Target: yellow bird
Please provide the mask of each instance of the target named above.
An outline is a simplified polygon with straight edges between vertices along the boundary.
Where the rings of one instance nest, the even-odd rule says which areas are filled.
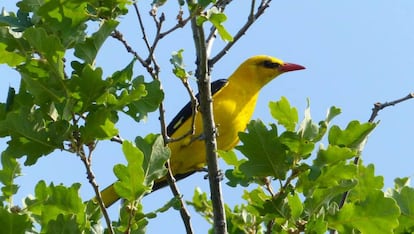
[[[213,110],[215,123],[218,131],[217,140],[217,148],[220,150],[230,150],[236,146],[239,141],[238,133],[244,131],[253,114],[260,90],[269,82],[281,74],[286,72],[304,69],[306,68],[298,64],[286,63],[279,59],[270,56],[262,55],[258,55],[250,58],[243,62],[231,76],[227,79],[218,80],[212,83]],[[170,165],[173,173],[177,179],[182,179],[205,167],[206,163],[205,148],[203,139],[202,120],[200,112],[196,112],[195,133],[179,141],[173,142],[169,144],[171,150]],[[191,129],[191,120],[192,114],[191,103],[188,103],[177,115],[167,127],[167,133],[170,137],[175,138],[182,136]],[[107,208],[119,199],[112,185],[101,192],[104,203]],[[165,186],[167,184],[165,179],[154,184],[153,191]]]

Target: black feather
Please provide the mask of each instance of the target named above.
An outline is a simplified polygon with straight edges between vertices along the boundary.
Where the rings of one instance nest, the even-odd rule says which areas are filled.
[[[172,136],[173,133],[187,120],[192,117],[192,111],[191,102],[189,102],[183,107],[173,119],[170,123],[167,128],[167,132],[168,136]],[[223,88],[227,83],[228,81],[225,79],[221,79],[215,81],[211,83],[211,89],[212,95],[213,95]],[[193,174],[198,171],[202,171],[203,170],[197,170],[197,171],[193,171],[181,174],[176,174],[175,173],[174,178],[178,181],[187,177]],[[168,184],[167,180],[163,180],[158,182],[153,185],[152,191],[155,191],[164,187],[168,185]],[[199,94],[198,94],[194,97],[196,97],[199,102]]]
[[[167,129],[167,134],[168,136],[172,136],[175,131],[187,120],[192,117],[193,113],[192,112],[192,106],[191,102],[188,102],[178,113],[172,120],[168,126]],[[213,95],[223,88],[227,83],[228,81],[225,79],[221,79],[215,81],[211,83],[211,89],[212,95]],[[199,94],[198,94],[194,97],[196,97],[199,102]]]

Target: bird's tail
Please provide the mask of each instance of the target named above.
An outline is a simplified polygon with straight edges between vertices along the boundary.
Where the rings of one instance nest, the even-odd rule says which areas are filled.
[[[113,184],[111,184],[100,192],[104,204],[106,208],[110,207],[112,205],[120,199],[115,190]],[[164,178],[163,178],[153,184],[151,193],[167,186],[168,186],[168,181]],[[193,174],[198,171],[193,171],[186,173],[173,175],[177,182],[178,181],[183,179]]]

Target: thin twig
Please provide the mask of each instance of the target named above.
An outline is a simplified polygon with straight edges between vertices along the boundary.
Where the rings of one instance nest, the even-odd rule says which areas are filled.
[[[160,34],[162,27],[164,20],[165,22],[165,16],[163,12],[157,21],[157,19],[156,16],[153,16],[154,21],[156,25],[156,35],[154,41],[152,45],[149,49],[150,52],[148,56],[148,59],[151,58],[160,39]]]
[[[197,108],[199,104],[197,99],[190,85],[189,84],[187,79],[181,79],[182,81],[182,83],[186,89],[190,97],[192,112],[191,122],[191,126],[190,128],[187,132],[180,136],[175,138],[169,138],[169,143],[179,141],[191,135],[194,135],[195,131],[195,124],[196,118]]]
[[[124,46],[128,53],[132,54],[142,65],[143,67],[147,68],[147,70],[151,75],[153,69],[147,64],[145,60],[140,57],[137,52],[132,49],[132,48],[124,38],[121,32],[117,30],[113,30],[115,31],[110,35],[114,38],[121,42]]]
[[[275,194],[272,187],[271,183],[271,179],[270,181],[269,177],[265,177],[264,179],[263,177],[263,181],[265,186],[264,186],[268,192],[269,192],[272,197],[276,196],[275,195]]]
[[[251,10],[247,21],[245,24],[237,33],[233,38],[233,41],[229,42],[219,53],[210,60],[209,65],[212,66],[222,58],[229,50],[246,32],[255,21],[256,20],[262,15],[269,6],[271,0],[262,0],[262,1],[256,13],[252,15],[253,14],[250,13],[255,12]],[[253,3],[256,1],[252,0],[252,7],[254,7]]]
[[[184,201],[177,185],[170,166],[170,162],[168,159],[167,163],[167,167],[168,171],[166,177],[171,190],[175,198],[179,199],[180,205],[180,214],[183,220],[187,234],[191,234],[194,233],[190,220],[191,218],[187,209],[185,205]]]
[[[148,38],[146,34],[145,28],[143,22],[139,9],[136,2],[133,4],[135,11],[135,12],[137,16],[140,28],[142,34],[142,38],[145,44],[149,51],[150,47],[150,46]]]
[[[99,189],[99,186],[96,181],[96,178],[92,170],[91,163],[91,157],[94,146],[90,144],[89,149],[89,153],[87,157],[82,147],[79,147],[77,153],[81,160],[83,162],[87,172],[87,177],[94,190],[98,204],[99,204],[101,211],[103,215],[108,228],[108,232],[112,234],[114,233],[114,232],[110,218],[108,213],[106,209]]]
[[[191,15],[189,16],[185,19],[183,20],[179,20],[177,24],[171,28],[167,30],[166,31],[159,34],[160,39],[180,28],[182,28],[194,17]]]
[[[158,21],[156,15],[156,11],[153,11],[151,15],[155,23],[156,29],[156,34],[152,45],[150,45],[148,38],[146,34],[145,29],[137,4],[135,2],[134,6],[138,19],[143,37],[144,42],[148,50],[148,56],[143,65],[147,70],[150,74],[154,80],[159,80],[159,66],[155,58],[154,53],[159,41],[162,37],[160,33],[161,31],[162,25],[165,19],[163,12]],[[168,183],[175,197],[179,198],[180,204],[180,214],[182,218],[183,222],[188,233],[193,233],[189,213],[185,206],[185,204],[175,182],[175,179],[169,165],[169,159],[166,164],[168,171],[167,175],[166,175]],[[166,130],[165,111],[163,102],[161,102],[158,109],[160,117],[159,117],[161,128],[161,134],[163,138],[164,146],[168,144],[170,140]],[[153,64],[153,69],[150,65],[151,61]],[[162,86],[159,88],[162,90]]]
[[[190,220],[190,218],[189,211],[187,210],[183,199],[176,183],[176,181],[171,170],[170,164],[170,160],[168,159],[166,164],[167,170],[167,176],[166,174],[167,181],[174,196],[179,199],[180,205],[180,214],[181,216],[186,230],[188,234],[194,233],[193,230]],[[162,136],[164,141],[164,145],[167,146],[170,141],[170,139],[168,135],[167,134],[165,118],[165,111],[163,106],[163,102],[161,102],[159,108],[160,119],[161,131]]]
[[[390,102],[380,103],[379,102],[374,104],[374,108],[372,109],[372,113],[368,121],[369,122],[373,122],[375,118],[378,114],[379,111],[387,107],[396,105],[397,104],[413,98],[414,98],[414,93],[410,93],[404,97]]]

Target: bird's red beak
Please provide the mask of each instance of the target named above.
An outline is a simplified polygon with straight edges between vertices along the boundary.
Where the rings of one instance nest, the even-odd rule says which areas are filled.
[[[283,72],[288,72],[292,71],[305,69],[305,67],[303,66],[291,63],[284,63],[280,68],[279,66],[279,70]]]

